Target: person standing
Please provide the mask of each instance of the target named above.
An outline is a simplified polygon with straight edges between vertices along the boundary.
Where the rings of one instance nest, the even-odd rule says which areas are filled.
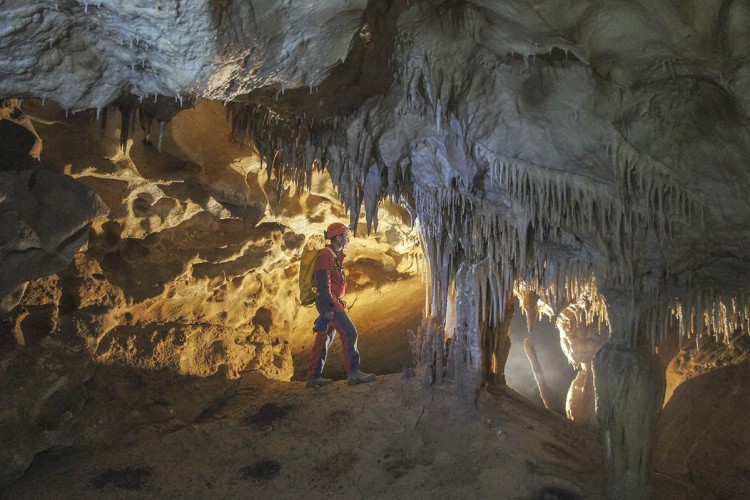
[[[331,242],[319,252],[313,271],[318,293],[315,304],[320,315],[316,321],[314,329],[315,337],[307,374],[307,387],[322,387],[333,380],[321,377],[330,347],[334,340],[337,332],[341,333],[342,350],[348,377],[349,385],[372,382],[376,376],[359,371],[360,357],[357,344],[358,333],[347,313],[347,307],[343,297],[346,291],[346,279],[343,266],[345,255],[343,251],[349,240],[349,229],[342,223],[337,222],[330,224],[324,236]]]

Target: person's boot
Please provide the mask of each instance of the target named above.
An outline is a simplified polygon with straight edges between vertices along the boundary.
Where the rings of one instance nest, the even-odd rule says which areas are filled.
[[[316,378],[308,379],[306,385],[307,388],[316,388],[324,386],[332,382],[332,379],[331,379],[319,377]]]
[[[375,380],[375,375],[371,374],[365,373],[359,370],[351,373],[348,377],[348,385],[355,385],[363,383],[368,383]]]

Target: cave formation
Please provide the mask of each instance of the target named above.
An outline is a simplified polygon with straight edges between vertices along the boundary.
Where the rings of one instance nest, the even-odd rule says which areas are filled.
[[[141,442],[190,430],[227,410],[239,396],[326,397],[296,389],[314,314],[294,301],[299,253],[331,220],[347,220],[360,236],[352,244],[349,272],[357,296],[352,315],[362,333],[363,367],[377,347],[390,364],[380,373],[409,372],[413,355],[417,378],[379,378],[372,393],[421,388],[402,401],[417,401],[448,389],[461,403],[444,417],[494,422],[482,412],[505,411],[535,421],[526,428],[492,430],[500,443],[524,443],[524,432],[544,425],[556,432],[558,466],[546,469],[531,457],[524,467],[544,479],[513,491],[515,496],[693,497],[740,498],[750,494],[748,423],[749,221],[750,5],[739,1],[419,1],[335,0],[324,2],[213,0],[57,2],[0,1],[0,58],[3,62],[0,169],[0,253],[2,484],[33,493],[22,476],[36,457]],[[566,356],[579,372],[568,393],[567,423],[533,413],[506,388],[511,322],[517,309],[527,316],[529,360],[535,360],[536,321],[544,315],[555,321]],[[497,479],[464,485],[471,471],[443,451],[429,457],[425,442],[438,438],[422,430],[423,455],[397,446],[383,456],[392,490],[426,466],[450,494],[501,495]],[[361,453],[340,451],[321,467],[332,484],[349,470],[341,464],[370,463]],[[242,473],[267,489],[283,465],[261,460]],[[89,484],[126,488],[156,473],[150,468],[132,468],[124,487],[103,472]],[[598,471],[564,466],[577,447],[598,463]],[[282,419],[286,406],[271,406],[242,422],[252,429],[271,412]],[[534,371],[544,403],[548,383],[538,362]],[[467,441],[487,429],[465,425]],[[395,333],[376,347],[376,329]],[[350,408],[329,414],[345,422]],[[436,431],[447,424],[427,416]],[[349,398],[338,385],[329,394]]]

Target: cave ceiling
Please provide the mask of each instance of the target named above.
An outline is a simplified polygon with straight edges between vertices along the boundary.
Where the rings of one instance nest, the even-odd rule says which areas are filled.
[[[550,297],[562,300],[565,280],[595,277],[608,302],[614,325],[648,321],[653,338],[659,321],[679,300],[684,329],[695,329],[705,308],[708,331],[725,332],[744,321],[750,256],[748,220],[750,76],[749,54],[750,6],[747,2],[717,1],[374,1],[337,0],[317,2],[215,0],[62,2],[7,0],[0,3],[0,56],[4,69],[0,97],[48,99],[71,111],[146,108],[151,119],[162,123],[199,100],[223,100],[237,140],[251,137],[271,174],[307,184],[314,165],[326,167],[355,223],[363,206],[368,225],[377,224],[377,203],[388,197],[405,204],[418,216],[434,270],[433,286],[444,293],[461,262],[491,261],[486,272],[490,310],[502,310],[503,293],[494,290],[519,278],[557,289]]]

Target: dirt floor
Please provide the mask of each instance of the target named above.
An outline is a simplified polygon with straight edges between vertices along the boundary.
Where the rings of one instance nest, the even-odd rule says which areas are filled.
[[[452,380],[440,386],[423,387],[419,377],[404,378],[399,374],[380,376],[373,383],[351,387],[340,381],[319,389],[306,389],[304,383],[268,380],[256,373],[244,373],[231,394],[183,426],[166,428],[157,421],[131,430],[131,434],[112,443],[91,447],[80,446],[38,455],[25,476],[0,494],[1,499],[140,499],[309,498],[552,499],[602,498],[603,460],[598,435],[553,413],[538,407],[505,386],[482,393],[477,407],[458,396]],[[690,487],[656,473],[652,498],[700,499],[714,497],[698,494]],[[194,378],[179,404],[201,395]],[[185,412],[185,405],[176,404],[173,409],[162,408],[166,419]],[[216,391],[216,381],[204,380],[204,391]],[[168,398],[161,403],[171,405],[174,401]]]
[[[399,375],[382,376],[370,384],[352,387],[341,381],[320,389],[306,389],[301,382],[282,383],[247,374],[239,383],[235,396],[217,411],[177,431],[113,448],[71,450],[57,454],[51,453],[37,459],[25,476],[0,496],[13,499],[96,498],[140,499],[149,498],[400,498],[574,498],[596,496],[601,488],[600,456],[596,437],[562,418],[539,409],[507,390],[498,395],[502,404],[495,404],[488,396],[478,411],[457,398],[451,384],[424,389],[417,378],[403,378]]]

